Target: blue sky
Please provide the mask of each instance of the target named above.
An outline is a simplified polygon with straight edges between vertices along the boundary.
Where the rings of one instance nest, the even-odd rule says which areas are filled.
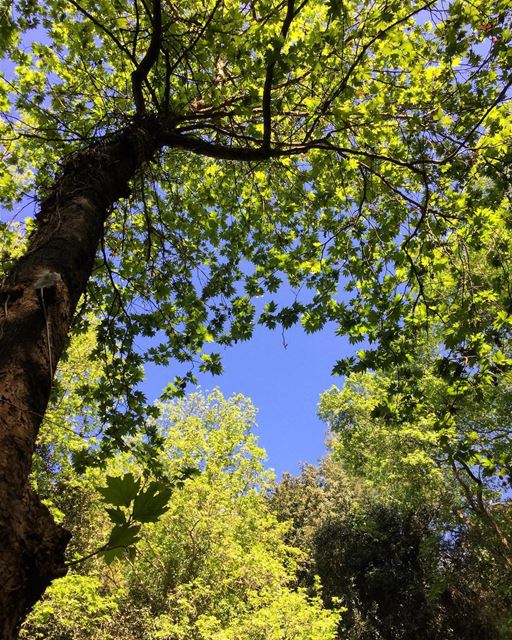
[[[285,471],[298,473],[301,462],[317,462],[324,452],[325,426],[316,416],[316,407],[321,393],[333,385],[341,386],[342,378],[329,375],[336,361],[351,351],[346,339],[335,336],[333,326],[329,326],[317,333],[308,335],[299,326],[285,331],[285,348],[280,330],[271,331],[258,326],[251,341],[238,344],[222,352],[224,372],[220,377],[202,373],[198,376],[201,387],[205,390],[218,386],[226,397],[239,392],[251,398],[258,411],[258,428],[256,432],[259,437],[260,445],[266,449],[268,457],[267,466],[274,468],[279,476]],[[156,398],[174,375],[172,365],[168,368],[150,368],[143,388],[151,399]]]

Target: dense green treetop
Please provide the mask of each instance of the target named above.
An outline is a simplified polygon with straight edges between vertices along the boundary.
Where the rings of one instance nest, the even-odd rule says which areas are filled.
[[[318,411],[332,432],[331,449],[334,457],[346,471],[379,493],[391,504],[421,510],[424,505],[435,503],[438,514],[454,522],[455,531],[461,522],[472,521],[484,532],[488,548],[499,563],[512,568],[512,532],[510,520],[510,486],[512,481],[510,413],[511,391],[510,381],[506,375],[486,385],[481,382],[462,394],[453,392],[451,386],[432,364],[432,355],[425,357],[425,352],[422,359],[418,353],[417,373],[398,386],[403,366],[385,372],[352,374],[348,376],[341,391],[334,387],[322,395]]]
[[[425,486],[417,488],[422,501],[411,492],[398,494],[392,483],[372,483],[367,464],[363,472],[351,468],[350,451],[335,451],[335,457],[329,454],[318,466],[306,465],[298,477],[285,475],[272,494],[271,503],[280,520],[292,523],[287,535],[288,541],[305,552],[307,561],[300,566],[299,584],[311,586],[318,575],[323,587],[322,596],[327,608],[339,598],[347,608],[338,626],[338,638],[352,640],[373,640],[377,638],[445,640],[504,640],[511,637],[510,601],[510,571],[503,563],[489,555],[489,531],[480,527],[476,519],[460,519],[459,512],[461,506],[455,493],[425,492]],[[387,451],[382,451],[382,463],[387,465]],[[412,471],[409,480],[419,479]],[[402,481],[408,481],[404,471]],[[378,466],[377,455],[373,467]]]
[[[111,459],[106,470],[91,467],[79,475],[67,466],[66,454],[57,452],[53,459],[60,462],[53,485],[38,488],[73,533],[69,575],[55,582],[25,624],[21,638],[72,640],[91,639],[189,640],[334,640],[340,610],[325,610],[318,593],[297,588],[295,571],[303,553],[285,542],[287,525],[279,522],[266,503],[265,494],[273,484],[273,474],[263,467],[264,452],[258,445],[253,431],[255,410],[248,399],[238,395],[226,400],[218,390],[208,394],[194,393],[181,401],[164,405],[158,427],[163,439],[158,452],[163,472],[169,478],[177,476],[184,462],[201,470],[175,487],[156,523],[136,496],[132,510],[139,518],[139,526],[131,541],[118,535],[119,549],[117,554],[106,555],[106,565],[97,552],[113,517],[115,523],[125,509],[122,505],[105,512],[105,501],[123,502],[107,487],[130,488],[127,479],[147,490],[152,481],[146,468],[125,452]],[[64,430],[62,424],[47,424],[47,430],[58,441]],[[136,548],[130,543],[138,539]]]

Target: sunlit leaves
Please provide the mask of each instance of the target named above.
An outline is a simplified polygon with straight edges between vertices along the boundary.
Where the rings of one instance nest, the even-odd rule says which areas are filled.
[[[334,640],[340,611],[326,610],[316,589],[295,589],[295,571],[303,555],[285,542],[287,527],[270,512],[265,496],[273,485],[273,473],[264,468],[265,453],[258,445],[253,430],[256,411],[248,399],[238,395],[225,400],[218,390],[209,394],[195,393],[184,400],[163,405],[156,427],[164,439],[157,452],[166,476],[174,479],[172,495],[166,495],[164,485],[144,479],[147,474],[141,464],[125,453],[107,461],[107,471],[93,469],[62,484],[56,492],[63,500],[68,526],[72,525],[75,544],[88,548],[97,543],[93,536],[104,534],[106,519],[102,506],[112,504],[107,513],[114,525],[98,559],[97,553],[74,565],[66,579],[56,582],[47,599],[39,603],[26,626],[23,637],[35,637],[38,632],[82,639],[102,640],[111,635],[124,640],[139,635],[185,638],[218,638],[252,640],[264,632],[265,640],[282,640],[284,634],[292,640]],[[93,477],[103,489],[84,496],[80,515],[73,500],[73,481],[88,489]],[[87,576],[73,574],[75,570],[86,572]]]
[[[265,131],[263,112],[270,113],[272,148],[291,154],[264,162],[243,163],[196,155],[182,149],[163,149],[133,180],[131,196],[118,203],[106,222],[101,254],[90,283],[86,306],[99,317],[97,358],[104,360],[104,377],[94,390],[106,428],[100,447],[105,454],[120,448],[153,414],[139,388],[145,362],[182,365],[165,394],[181,394],[199,370],[219,374],[223,368],[214,343],[226,346],[249,339],[258,323],[271,328],[301,323],[307,332],[319,331],[332,321],[351,343],[370,342],[364,356],[335,365],[336,372],[393,364],[413,349],[416,337],[434,323],[447,329],[444,343],[453,361],[475,376],[492,377],[494,367],[504,367],[498,342],[509,330],[501,318],[508,313],[509,193],[510,108],[506,101],[509,60],[510,16],[505,1],[440,4],[409,2],[310,2],[299,5],[287,31],[282,31],[287,7],[273,1],[250,4],[188,1],[179,7],[163,2],[163,29],[159,55],[142,89],[148,113],[171,116],[178,130],[205,142],[243,149],[260,149]],[[153,24],[143,2],[20,3],[17,17],[21,48],[14,34],[5,36],[7,71],[0,87],[4,114],[0,127],[4,147],[0,197],[11,208],[33,185],[47,190],[63,157],[125,127],[135,116],[131,74],[145,54]],[[272,69],[270,105],[261,104],[268,72]],[[388,347],[399,333],[405,342],[397,353]],[[37,37],[27,28],[38,25]]]

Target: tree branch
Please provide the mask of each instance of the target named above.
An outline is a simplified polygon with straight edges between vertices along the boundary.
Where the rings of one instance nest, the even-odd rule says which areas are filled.
[[[187,150],[197,154],[219,159],[247,161],[259,161],[274,158],[298,155],[314,149],[332,151],[342,156],[353,156],[388,162],[408,169],[423,176],[423,169],[417,166],[428,164],[428,161],[409,161],[401,160],[382,154],[364,150],[338,146],[329,141],[328,137],[313,140],[299,144],[293,144],[271,147],[267,147],[263,144],[253,147],[241,147],[218,144],[198,137],[183,134],[180,130],[162,123],[156,134],[160,145]]]
[[[213,8],[203,24],[200,29],[196,36],[193,40],[181,53],[178,57],[173,63],[167,70],[167,77],[169,78],[170,74],[174,72],[180,63],[195,47],[211,23],[214,17],[216,12],[221,4],[222,4],[222,0],[217,0]]]
[[[162,23],[161,0],[153,0],[152,34],[149,46],[144,56],[136,68],[131,74],[133,95],[137,113],[142,115],[145,111],[145,103],[142,88],[143,84],[147,78],[149,73],[156,62],[160,51],[162,32]]]
[[[460,459],[451,459],[450,462],[455,477],[462,489],[465,496],[474,512],[487,522],[493,531],[500,546],[500,553],[509,569],[512,568],[511,546],[508,539],[497,522],[484,503],[482,492],[483,488],[482,481],[474,475],[467,463]],[[471,491],[469,487],[463,479],[459,469],[458,469],[455,462],[459,462],[466,472],[477,486],[477,493],[475,502],[475,496]]]
[[[263,147],[269,150],[271,142],[271,94],[274,70],[278,57],[280,53],[294,16],[294,0],[287,0],[287,10],[285,18],[282,25],[280,36],[280,41],[275,47],[267,64],[262,101],[263,119],[264,130],[263,135]],[[305,4],[304,2],[301,7]]]
[[[316,116],[306,135],[306,139],[312,135],[320,119],[327,111],[334,100],[341,95],[346,88],[349,80],[356,69],[371,46],[380,38],[392,29],[413,17],[417,14],[433,5],[438,0],[429,0],[428,2],[410,12],[406,15],[396,20],[373,36],[361,49],[355,58],[344,76],[341,80],[337,88],[327,97],[319,108]]]
[[[128,58],[134,62],[136,62],[136,58],[132,54],[127,48],[111,30],[107,28],[104,24],[88,11],[84,8],[75,0],[68,0],[72,6],[73,6],[84,16],[92,22],[95,26],[106,34],[115,44],[120,50],[128,56]]]

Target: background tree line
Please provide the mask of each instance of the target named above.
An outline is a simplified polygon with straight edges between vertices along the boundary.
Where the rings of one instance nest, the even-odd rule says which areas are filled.
[[[161,472],[173,485],[173,492],[158,521],[145,523],[133,538],[118,539],[120,553],[109,557],[103,546],[113,525],[110,498],[102,489],[111,479],[132,476],[147,486],[152,478],[133,454],[118,454],[104,469],[85,467],[78,472],[76,462],[91,443],[70,427],[79,419],[84,437],[97,431],[97,416],[74,392],[83,364],[94,345],[93,332],[77,341],[59,376],[63,384],[48,416],[38,450],[34,483],[52,511],[73,533],[68,576],[56,581],[22,627],[21,638],[59,639],[162,638],[203,640],[254,639],[321,640],[344,639],[504,639],[512,637],[510,566],[505,551],[485,513],[491,515],[502,536],[510,537],[512,522],[508,488],[482,475],[482,512],[447,458],[440,456],[434,417],[404,421],[376,415],[375,408],[387,397],[384,373],[349,377],[341,391],[334,388],[324,393],[318,409],[330,428],[329,452],[317,466],[307,465],[297,477],[286,474],[279,483],[264,466],[265,454],[254,437],[255,409],[243,395],[225,399],[218,390],[208,394],[197,392],[180,401],[162,405],[156,428],[163,439],[157,453]],[[484,434],[490,410],[468,405],[465,420],[460,416],[459,429],[481,429]],[[499,415],[507,415],[508,392],[495,386],[492,406]],[[425,389],[438,394],[435,377],[424,376]],[[89,370],[91,385],[100,378],[98,369]]]

